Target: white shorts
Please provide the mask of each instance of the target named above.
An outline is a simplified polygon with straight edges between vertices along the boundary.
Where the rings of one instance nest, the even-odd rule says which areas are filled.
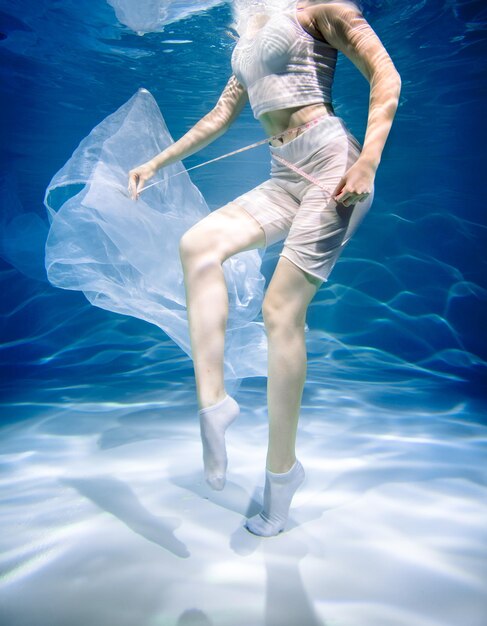
[[[315,124],[283,145],[275,146],[269,144],[271,155],[271,178],[232,201],[245,209],[263,228],[266,239],[266,247],[285,239],[280,256],[284,256],[304,271],[326,282],[340,254],[370,208],[374,198],[374,188],[368,197],[352,206],[338,205],[331,197],[342,177],[358,158],[362,147],[348,129],[343,119],[334,115],[325,115]],[[302,169],[320,182],[326,189],[321,188],[273,158],[275,153]]]

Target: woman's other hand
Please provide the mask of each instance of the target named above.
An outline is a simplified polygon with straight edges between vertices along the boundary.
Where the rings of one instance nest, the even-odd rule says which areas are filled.
[[[133,200],[137,200],[140,193],[144,187],[145,182],[151,178],[157,171],[154,165],[149,161],[129,171],[129,175],[128,192]]]
[[[347,171],[340,181],[332,196],[335,201],[346,206],[354,205],[368,197],[372,192],[376,171],[376,167],[366,160],[359,158]]]

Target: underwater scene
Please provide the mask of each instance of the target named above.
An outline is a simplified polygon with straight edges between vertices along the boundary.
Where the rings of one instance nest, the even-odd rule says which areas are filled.
[[[224,371],[226,391],[240,403],[240,415],[227,432],[228,468],[226,488],[216,492],[205,482],[194,370],[178,244],[182,235],[198,221],[269,178],[270,164],[266,134],[247,104],[226,133],[196,153],[159,171],[136,203],[127,194],[128,171],[175,142],[214,107],[231,74],[231,59],[236,43],[232,2],[217,0],[97,0],[88,4],[67,0],[0,0],[2,150],[0,233],[1,329],[0,625],[11,626],[475,626],[485,625],[487,613],[487,391],[487,224],[480,182],[485,179],[487,24],[486,3],[466,0],[362,0],[361,11],[389,53],[402,79],[399,104],[376,175],[373,205],[308,307],[305,330],[307,368],[296,443],[307,477],[292,501],[286,532],[263,538],[246,531],[242,522],[261,511],[268,435],[266,331],[261,306],[284,243],[238,253],[223,262],[229,302]],[[368,81],[346,55],[339,53],[332,94],[334,110],[362,145],[365,136],[370,93]]]

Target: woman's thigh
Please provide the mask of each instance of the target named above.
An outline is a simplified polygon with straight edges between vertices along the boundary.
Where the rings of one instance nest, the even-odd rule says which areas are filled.
[[[311,275],[323,281],[328,280],[329,275],[348,242],[359,226],[371,207],[373,194],[355,205],[346,206],[338,203],[331,199],[325,200],[318,196],[315,202],[309,198],[303,203],[293,223],[280,255],[286,257]]]
[[[259,223],[244,209],[237,204],[231,202],[213,211],[203,218],[184,233],[181,239],[181,249],[193,253],[212,253],[217,255],[222,262],[231,256],[240,252],[265,246],[265,233]]]
[[[333,200],[333,195],[341,179],[360,156],[360,146],[352,135],[344,131],[320,151],[315,155],[315,163],[310,162],[311,172],[320,180],[321,186],[311,185],[306,189],[301,199],[300,207],[292,224],[281,254],[316,278],[326,281],[343,249],[356,231],[372,205],[375,190],[365,199],[352,205],[346,206]]]

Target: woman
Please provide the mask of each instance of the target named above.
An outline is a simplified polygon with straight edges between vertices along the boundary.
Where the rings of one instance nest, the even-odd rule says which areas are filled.
[[[206,481],[216,490],[224,488],[227,463],[224,432],[240,412],[237,402],[225,392],[223,374],[224,339],[229,302],[221,263],[233,254],[284,240],[283,249],[265,295],[262,309],[268,342],[268,393],[269,436],[263,510],[246,521],[246,529],[260,536],[273,536],[284,530],[292,497],[304,478],[304,469],[295,455],[296,432],[306,372],[305,322],[307,307],[331,271],[339,255],[369,209],[374,195],[374,179],[398,104],[401,81],[390,56],[356,5],[349,1],[323,2],[308,0],[287,3],[286,9],[280,10],[272,12],[265,3],[249,3],[253,9],[241,14],[237,29],[241,36],[232,54],[232,74],[215,107],[179,140],[129,174],[129,190],[134,200],[158,169],[195,153],[229,129],[247,101],[270,139],[271,178],[202,219],[184,234],[180,242],[180,255],[184,271],[188,316],[197,390]],[[363,148],[352,135],[341,118],[335,116],[331,100],[331,89],[338,51],[342,51],[371,83],[368,119]]]

